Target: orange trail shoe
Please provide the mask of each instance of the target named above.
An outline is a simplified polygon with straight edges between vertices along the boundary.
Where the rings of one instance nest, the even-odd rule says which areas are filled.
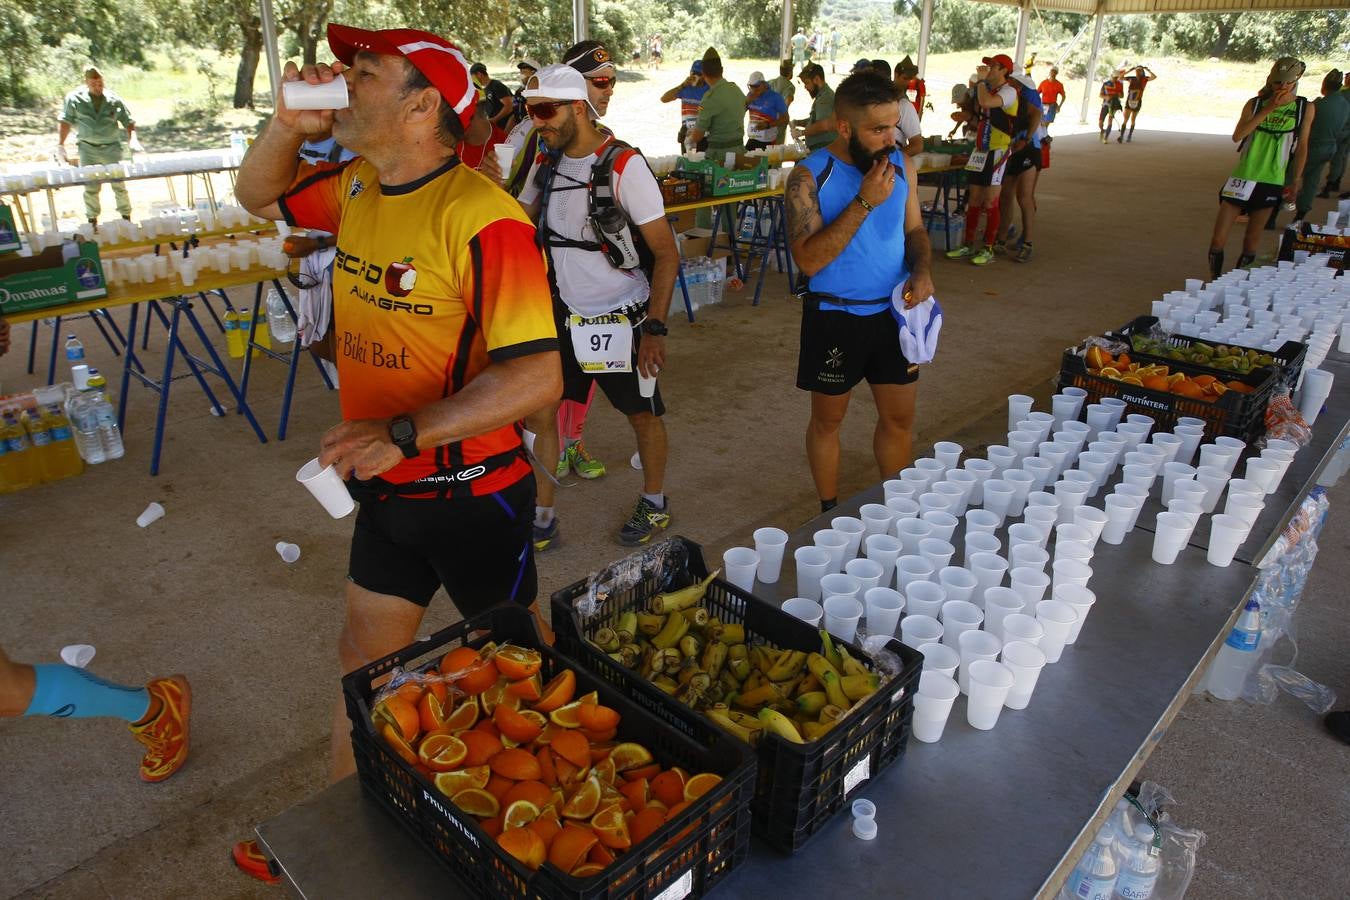
[[[148,749],[140,767],[140,776],[143,781],[154,783],[163,781],[177,772],[187,759],[189,744],[189,721],[191,706],[191,689],[185,677],[180,674],[152,681],[146,686],[151,698],[150,709],[141,721],[128,725],[132,735]]]
[[[235,864],[245,873],[258,880],[268,884],[277,884],[282,880],[280,875],[275,870],[275,865],[270,858],[263,853],[256,840],[247,840],[235,844],[232,850],[232,854]]]

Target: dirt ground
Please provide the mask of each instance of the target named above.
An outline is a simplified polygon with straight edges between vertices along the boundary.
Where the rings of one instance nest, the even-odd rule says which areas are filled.
[[[235,872],[227,851],[254,826],[321,788],[326,781],[329,717],[339,675],[334,647],[351,522],[328,519],[291,477],[338,417],[337,401],[306,360],[300,367],[289,439],[260,446],[237,415],[216,419],[190,379],[174,386],[161,475],[147,475],[155,406],[150,392],[132,385],[124,460],[92,468],[79,478],[0,498],[0,569],[4,648],[17,659],[51,662],[62,645],[85,641],[99,648],[91,670],[124,683],[180,670],[191,678],[195,694],[192,760],[172,781],[153,787],[136,781],[137,748],[118,721],[25,719],[0,721],[0,809],[0,896],[276,897]],[[984,270],[939,259],[934,274],[946,316],[940,353],[921,378],[916,450],[964,430],[1017,391],[1047,396],[1061,350],[1076,339],[1146,312],[1148,301],[1202,273],[1217,190],[1233,158],[1226,138],[1140,131],[1131,145],[1100,145],[1093,136],[1063,137],[1042,183],[1035,260],[1024,266],[1002,259]],[[718,554],[766,523],[791,528],[815,513],[816,503],[802,448],[808,400],[793,387],[799,312],[774,274],[757,309],[743,293],[699,313],[697,324],[672,314],[671,359],[661,383],[668,399],[674,529]],[[592,411],[586,441],[610,475],[560,491],[563,543],[539,560],[542,597],[623,553],[613,539],[641,484],[627,461],[635,446],[625,421],[600,400]],[[842,495],[873,482],[871,400],[859,393],[843,430]],[[1201,868],[1194,897],[1229,893],[1231,871],[1253,885],[1263,863],[1234,854]],[[283,367],[263,360],[256,370],[250,397],[269,436],[275,435]],[[1275,840],[1222,781],[1196,786],[1226,800],[1230,828],[1245,836]],[[5,390],[30,388],[40,380],[24,373],[28,326],[0,365]],[[82,335],[93,364],[116,370],[116,362],[86,320],[61,326]],[[151,499],[165,504],[167,517],[144,531],[133,520]],[[456,615],[442,594],[432,603],[424,630],[450,622]],[[1211,753],[1213,736],[1175,753],[1178,766]],[[298,543],[304,555],[288,567],[272,549],[278,539]],[[1343,642],[1346,625],[1337,621],[1311,641]],[[1343,797],[1344,765],[1325,775]]]

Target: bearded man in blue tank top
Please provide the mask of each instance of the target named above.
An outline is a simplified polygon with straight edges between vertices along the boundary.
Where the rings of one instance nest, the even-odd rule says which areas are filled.
[[[789,241],[794,260],[808,281],[803,303],[797,386],[811,393],[811,415],[806,437],[807,456],[823,512],[838,504],[839,432],[854,386],[866,379],[879,412],[873,445],[880,475],[889,478],[910,464],[918,369],[902,353],[892,297],[900,287],[905,309],[925,301],[932,293],[930,244],[922,221],[914,169],[894,142],[901,95],[891,80],[869,71],[850,76],[839,85],[835,95],[836,140],[808,156],[791,171],[786,190]]]

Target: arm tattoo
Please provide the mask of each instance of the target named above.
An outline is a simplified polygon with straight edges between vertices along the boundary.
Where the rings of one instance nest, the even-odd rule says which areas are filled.
[[[786,193],[789,244],[794,243],[809,236],[820,228],[822,224],[815,180],[811,172],[804,167],[795,167],[789,178]]]

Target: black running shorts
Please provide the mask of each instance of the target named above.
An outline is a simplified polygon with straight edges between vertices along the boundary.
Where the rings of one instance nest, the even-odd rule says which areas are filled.
[[[466,619],[508,600],[528,607],[537,595],[537,577],[531,537],[534,514],[535,482],[532,473],[505,489],[482,496],[445,499],[383,495],[362,497],[351,544],[348,578],[358,586],[372,592],[400,597],[426,608],[438,587],[444,587],[457,609]]]
[[[1006,167],[1005,178],[1016,176],[1033,168],[1039,170],[1042,166],[1042,151],[1030,144],[1028,144],[1020,150],[1010,155]]]
[[[1278,207],[1281,203],[1284,189],[1281,185],[1262,183],[1257,182],[1249,199],[1245,200],[1240,200],[1223,196],[1221,188],[1220,202],[1236,206],[1246,215],[1260,210]]]
[[[976,186],[1000,186],[1004,175],[1008,172],[1006,159],[1008,152],[1006,148],[988,151],[984,167],[979,171],[973,171],[967,170],[968,184]]]
[[[898,324],[890,311],[886,310],[870,315],[858,315],[838,310],[822,310],[808,298],[803,307],[797,380],[798,389],[830,395],[845,395],[864,378],[869,384],[908,384],[917,380],[919,367],[909,362],[900,349]]]
[[[650,398],[641,397],[637,367],[637,362],[642,333],[641,327],[633,326],[631,371],[599,374],[583,372],[576,357],[567,323],[569,312],[565,306],[555,303],[555,316],[558,330],[563,378],[562,399],[584,404],[589,396],[593,382],[597,385],[615,409],[627,416],[648,412],[658,417],[664,415],[665,409],[658,380],[654,395]],[[640,316],[629,316],[636,321]]]

